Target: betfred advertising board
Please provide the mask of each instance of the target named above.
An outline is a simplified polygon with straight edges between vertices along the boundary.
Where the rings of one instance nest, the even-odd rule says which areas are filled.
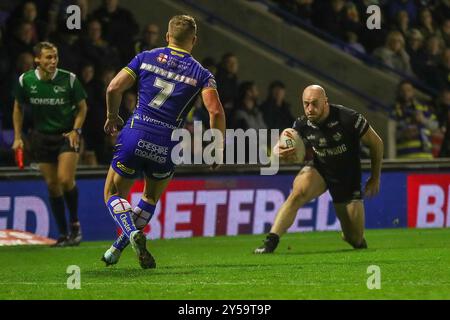
[[[150,238],[171,238],[224,235],[259,234],[268,232],[274,220],[276,213],[291,191],[294,174],[280,174],[276,176],[242,175],[175,178],[169,185],[158,204],[153,218],[145,230]],[[366,215],[366,228],[437,227],[449,226],[449,174],[431,174],[421,175],[398,172],[386,172],[382,174],[380,193],[376,197],[364,200]],[[58,234],[48,201],[47,188],[42,180],[0,181],[0,230],[10,229],[27,231],[44,237],[57,238]],[[112,240],[116,235],[116,227],[103,202],[104,179],[79,179],[77,183],[79,188],[79,215],[85,240]],[[320,231],[340,230],[340,226],[335,214],[330,196],[328,192],[300,208],[289,232]],[[128,199],[133,207],[139,202],[143,189],[143,181],[138,180],[133,186]],[[363,182],[369,177],[366,172],[363,176]]]

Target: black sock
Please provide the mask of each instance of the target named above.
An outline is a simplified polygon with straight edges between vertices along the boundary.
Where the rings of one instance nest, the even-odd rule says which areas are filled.
[[[49,197],[50,205],[52,209],[53,217],[54,215],[57,224],[60,235],[66,236],[68,232],[67,227],[67,225],[65,215],[65,211],[64,200],[62,196],[58,196],[60,197]]]
[[[64,197],[68,208],[70,219],[71,224],[77,223],[79,221],[78,216],[78,189],[76,185],[75,186],[72,190],[65,192],[64,193]]]

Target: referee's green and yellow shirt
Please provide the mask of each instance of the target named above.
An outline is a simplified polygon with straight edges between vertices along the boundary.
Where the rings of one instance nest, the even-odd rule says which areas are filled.
[[[41,79],[37,69],[23,73],[20,77],[15,92],[15,97],[20,105],[31,106],[32,110],[33,123],[34,129],[40,132],[50,134],[54,134],[66,132],[72,130],[74,121],[77,111],[77,104],[88,96],[74,73],[61,69],[57,69],[51,80],[45,81]]]

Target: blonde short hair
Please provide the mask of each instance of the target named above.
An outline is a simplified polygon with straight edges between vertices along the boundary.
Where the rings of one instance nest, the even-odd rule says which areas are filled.
[[[168,29],[169,36],[177,43],[184,43],[193,39],[196,35],[197,30],[197,26],[195,20],[192,16],[186,15],[178,15],[171,18],[169,22]]]
[[[38,57],[40,56],[43,49],[53,49],[57,50],[57,48],[53,43],[44,41],[36,44],[33,48],[33,52],[36,57]]]

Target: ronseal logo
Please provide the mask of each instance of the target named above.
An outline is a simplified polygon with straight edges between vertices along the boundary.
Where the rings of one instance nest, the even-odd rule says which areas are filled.
[[[30,102],[33,104],[42,105],[62,105],[66,104],[64,98],[30,98]]]

